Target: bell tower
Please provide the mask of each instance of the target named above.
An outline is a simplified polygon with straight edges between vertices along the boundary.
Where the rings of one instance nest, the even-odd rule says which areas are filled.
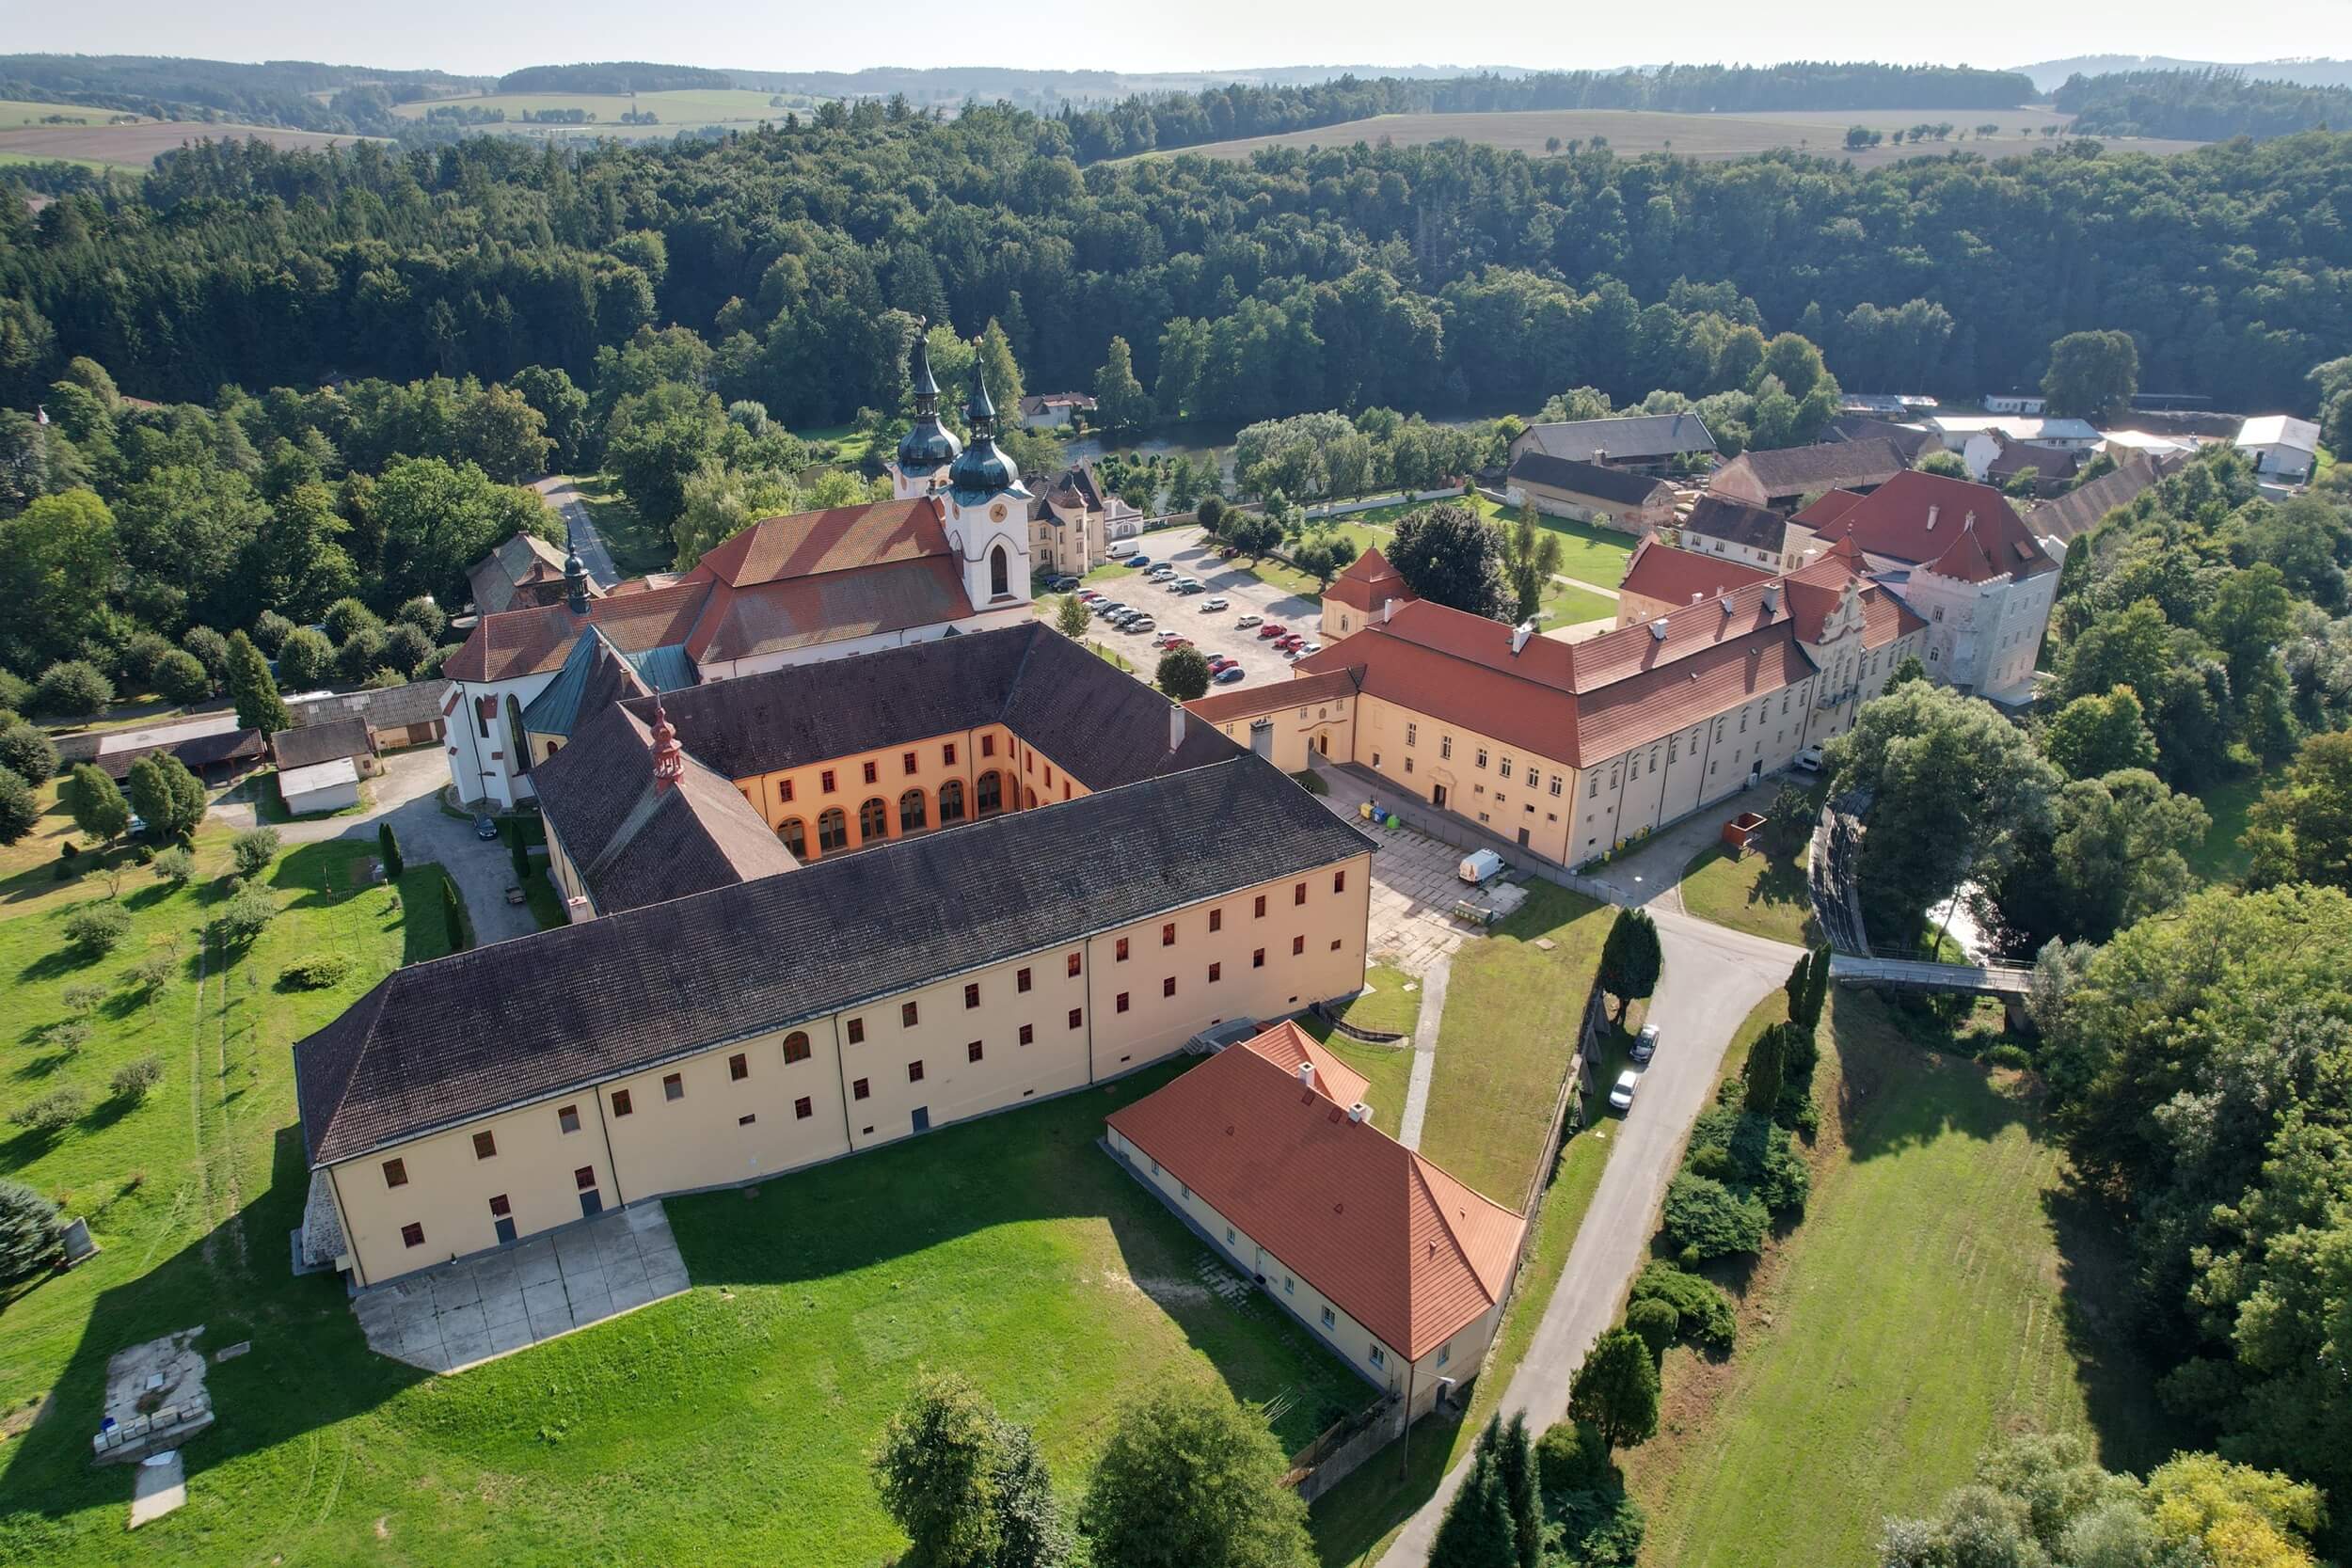
[[[962,450],[955,436],[942,425],[936,413],[940,391],[930,363],[925,328],[919,322],[911,355],[910,376],[915,410],[911,429],[898,445],[890,468],[894,499],[904,499],[929,496],[939,486],[948,467]]]
[[[1016,464],[994,444],[996,415],[987,386],[982,362],[975,357],[967,409],[970,441],[948,466],[945,502],[947,538],[958,553],[967,593],[976,610],[1030,603],[1030,494],[1023,484]]]

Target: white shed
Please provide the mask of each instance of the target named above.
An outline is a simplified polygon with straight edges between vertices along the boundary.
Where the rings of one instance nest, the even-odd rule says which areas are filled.
[[[298,816],[339,810],[358,804],[359,772],[355,759],[349,757],[341,757],[281,772],[278,776],[279,793],[289,814]]]
[[[2235,443],[2238,450],[2250,455],[2259,476],[2289,483],[2298,483],[2309,480],[2315,463],[2319,433],[2316,423],[2285,416],[2276,415],[2248,419],[2244,423]]]

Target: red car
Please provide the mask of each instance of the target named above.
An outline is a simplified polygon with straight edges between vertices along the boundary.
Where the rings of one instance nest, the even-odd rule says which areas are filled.
[[[1268,622],[1262,625],[1258,631],[1258,637],[1262,640],[1270,640],[1288,635],[1288,628],[1277,623]]]
[[[1279,651],[1291,652],[1295,650],[1303,644],[1304,639],[1300,635],[1293,633],[1277,640],[1274,645]]]

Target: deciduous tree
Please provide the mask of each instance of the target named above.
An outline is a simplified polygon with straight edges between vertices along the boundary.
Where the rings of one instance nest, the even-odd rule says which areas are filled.
[[[2041,385],[2053,417],[2076,418],[2102,424],[2126,413],[2138,382],[2138,353],[2131,334],[2120,331],[2086,331],[2068,334],[2051,344],[2048,368]]]
[[[1498,616],[1510,601],[1498,532],[1467,506],[1448,502],[1408,515],[1396,527],[1387,556],[1417,595],[1475,615]]]
[[[132,809],[115,782],[94,764],[85,763],[75,766],[64,790],[66,804],[79,831],[87,836],[109,844],[127,828]]]
[[[1639,1445],[1656,1433],[1660,1386],[1656,1363],[1640,1337],[1622,1325],[1604,1331],[1587,1353],[1572,1380],[1568,1404],[1569,1418],[1592,1425],[1611,1451]]]
[[[1080,1518],[1096,1561],[1129,1568],[1304,1568],[1312,1561],[1304,1505],[1283,1481],[1288,1461],[1261,1416],[1235,1403],[1221,1385],[1166,1380],[1121,1409],[1096,1468]]]

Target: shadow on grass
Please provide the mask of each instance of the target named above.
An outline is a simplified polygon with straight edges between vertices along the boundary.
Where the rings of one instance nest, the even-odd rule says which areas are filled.
[[[1866,993],[1841,992],[1829,1019],[1843,1070],[1836,1093],[1849,1158],[1857,1163],[1928,1144],[1948,1132],[1988,1141],[2016,1124],[2035,1120],[2038,1088],[2032,1080],[1994,1071],[1961,1054],[1935,1051],[1912,1043],[1883,1003]],[[1903,1092],[1905,1079],[1937,1079],[1933,1092]]]
[[[2143,1474],[2180,1449],[2209,1449],[2212,1433],[2199,1432],[2166,1409],[2154,1392],[2154,1370],[2140,1349],[2136,1326],[2122,1304],[2129,1298],[2132,1270],[2116,1212],[2106,1198],[2071,1173],[2042,1196],[2042,1206],[2051,1222],[2058,1254],[2061,1323],[2104,1467]]]
[[[265,1196],[162,1262],[101,1292],[93,1302],[78,1346],[55,1384],[53,1414],[0,1450],[0,1489],[14,1509],[58,1522],[91,1509],[115,1510],[128,1504],[133,1467],[90,1465],[88,1443],[103,1410],[107,1360],[128,1346],[202,1323],[206,1352],[249,1338],[251,1354],[207,1369],[207,1386],[220,1418],[215,1427],[183,1451],[193,1488],[207,1469],[359,1415],[428,1375],[369,1352],[338,1275],[293,1276],[288,1266],[287,1232],[299,1222],[309,1177],[297,1129],[288,1126],[275,1137],[272,1183]]]

